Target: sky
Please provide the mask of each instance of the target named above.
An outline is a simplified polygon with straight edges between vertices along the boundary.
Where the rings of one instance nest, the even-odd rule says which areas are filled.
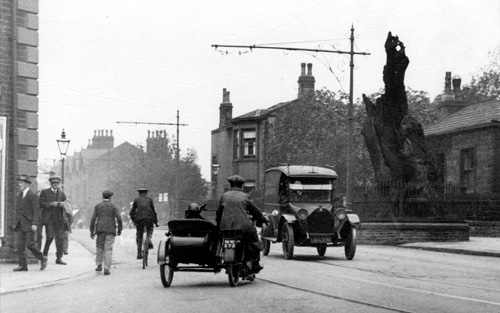
[[[86,148],[95,130],[112,130],[116,146],[126,141],[134,145],[145,144],[148,131],[165,130],[172,138],[177,132],[173,125],[119,124],[118,121],[149,123],[175,123],[178,110],[181,122],[179,139],[182,158],[188,149],[196,150],[203,177],[210,180],[211,131],[218,127],[220,106],[224,87],[230,92],[234,117],[296,98],[301,63],[312,63],[316,89],[349,92],[349,59],[347,55],[260,49],[214,49],[212,45],[257,45],[350,51],[350,26],[355,28],[355,51],[371,53],[366,56],[355,56],[353,94],[354,100],[383,89],[382,70],[386,60],[384,45],[389,30],[404,43],[410,63],[405,76],[405,85],[415,90],[426,91],[432,99],[443,91],[445,72],[461,76],[463,86],[487,63],[488,52],[500,47],[500,1],[492,0],[465,1],[433,0],[407,1],[359,1],[307,0],[244,1],[230,0],[215,1],[127,0],[42,0],[39,6],[39,164],[51,164],[60,158],[56,141],[64,129],[70,141],[69,156]]]

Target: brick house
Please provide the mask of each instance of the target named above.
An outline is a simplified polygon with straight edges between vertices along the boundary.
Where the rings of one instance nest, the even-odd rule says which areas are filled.
[[[451,72],[446,73],[445,89],[439,109],[440,121],[424,129],[427,145],[436,157],[438,167],[441,172],[440,179],[442,183],[455,186],[459,186],[462,192],[468,194],[500,194],[500,100],[466,105],[461,95],[459,77],[453,78],[453,91],[451,87]]]
[[[219,199],[223,192],[230,188],[226,178],[237,173],[246,179],[244,188],[248,193],[256,190],[261,190],[263,186],[264,162],[266,150],[264,144],[267,138],[272,134],[276,116],[289,105],[297,101],[297,99],[276,104],[266,109],[258,109],[234,118],[232,116],[233,105],[230,101],[230,93],[223,88],[223,100],[219,107],[220,113],[219,127],[211,131],[211,156],[212,172],[211,176],[212,188],[212,199]],[[298,79],[298,98],[314,95],[315,80],[312,74],[312,64],[308,62],[306,71],[306,63],[301,63],[301,74]]]
[[[33,179],[32,190],[37,192],[37,184],[35,178],[37,174],[38,148],[38,71],[38,30],[39,26],[38,19],[39,4],[37,0],[15,0],[0,2],[0,68],[0,260],[17,260],[17,256],[14,254],[16,245],[14,232],[9,226],[13,225],[16,191],[17,193],[17,175],[25,173]]]

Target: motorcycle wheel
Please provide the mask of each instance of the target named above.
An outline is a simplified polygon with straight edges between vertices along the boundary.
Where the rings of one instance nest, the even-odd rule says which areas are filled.
[[[327,248],[326,246],[320,246],[322,247],[317,247],[317,252],[319,256],[324,256],[326,252]]]
[[[239,280],[239,266],[235,264],[229,264],[227,268],[228,279],[231,287],[235,287],[238,284]]]
[[[165,288],[170,287],[171,283],[172,283],[174,272],[174,266],[169,264],[163,264],[161,265],[160,266],[160,274],[162,283]]]
[[[265,257],[266,256],[269,254],[270,250],[271,242],[270,240],[262,239],[263,244],[263,248],[262,253]]]
[[[351,261],[354,257],[356,251],[357,241],[357,231],[355,227],[351,227],[350,232],[349,230],[349,235],[346,239],[344,248],[345,252],[346,259]]]

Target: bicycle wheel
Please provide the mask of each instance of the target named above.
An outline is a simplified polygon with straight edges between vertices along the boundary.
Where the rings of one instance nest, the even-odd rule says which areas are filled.
[[[142,247],[143,261],[143,269],[145,269],[148,264],[148,250],[149,252],[148,245],[148,238],[146,234],[144,241],[143,239],[143,243]]]

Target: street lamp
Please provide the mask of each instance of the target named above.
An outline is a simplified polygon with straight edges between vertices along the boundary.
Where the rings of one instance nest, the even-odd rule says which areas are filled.
[[[64,183],[64,163],[66,154],[69,146],[70,140],[66,139],[66,135],[64,129],[63,129],[61,134],[61,138],[56,140],[58,145],[59,150],[61,157],[61,172],[62,186]]]

